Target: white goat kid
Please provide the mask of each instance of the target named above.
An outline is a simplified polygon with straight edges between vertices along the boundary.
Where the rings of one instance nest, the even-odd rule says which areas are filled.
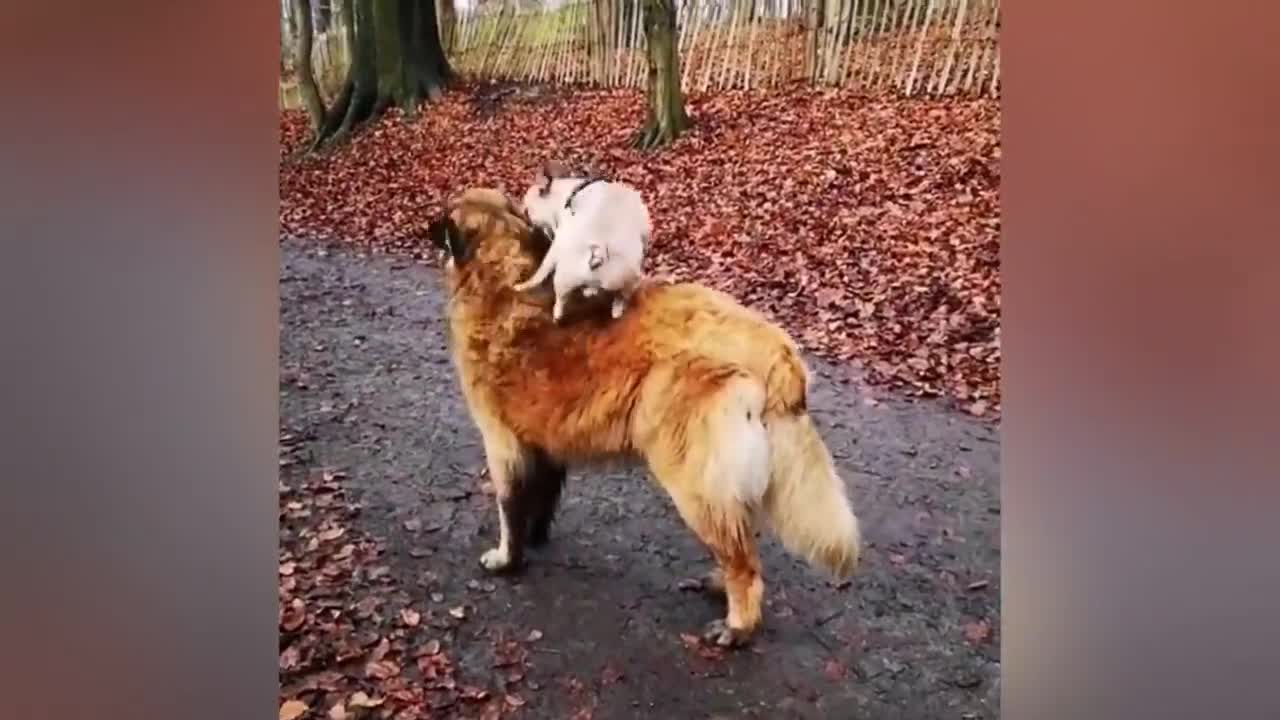
[[[563,317],[566,299],[578,288],[586,298],[602,292],[613,293],[611,316],[616,319],[621,316],[642,275],[642,263],[652,230],[649,213],[641,195],[632,187],[624,183],[570,176],[561,164],[548,163],[536,183],[525,194],[523,204],[530,221],[541,228],[554,239],[540,265],[530,278],[514,287],[518,292],[526,292],[540,285],[554,272],[553,285],[556,297],[552,318],[558,323]]]

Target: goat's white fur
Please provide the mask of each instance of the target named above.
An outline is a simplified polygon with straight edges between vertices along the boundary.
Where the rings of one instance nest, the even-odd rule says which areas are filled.
[[[602,291],[613,293],[612,317],[619,318],[642,275],[642,263],[652,230],[648,210],[639,192],[625,183],[602,181],[592,183],[573,196],[571,207],[565,208],[566,201],[587,179],[566,177],[551,179],[548,187],[545,177],[526,192],[523,202],[529,220],[553,237],[552,244],[534,275],[515,286],[516,291],[525,292],[541,284],[554,271],[553,285],[556,297],[552,318],[558,321],[562,318],[567,297],[578,288],[588,298]]]

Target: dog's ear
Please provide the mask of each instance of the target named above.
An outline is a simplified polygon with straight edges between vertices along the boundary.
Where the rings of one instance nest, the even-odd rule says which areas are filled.
[[[539,177],[539,183],[540,185],[539,194],[544,197],[549,194],[553,180],[570,176],[570,172],[567,166],[560,162],[555,160],[548,160],[541,169]]]
[[[463,234],[452,218],[447,215],[431,223],[428,229],[428,234],[432,243],[439,248],[447,252],[454,261],[455,266],[461,266],[469,257],[469,247]]]
[[[557,160],[548,160],[543,169],[543,174],[550,179],[556,179],[568,177],[571,173],[567,165]]]

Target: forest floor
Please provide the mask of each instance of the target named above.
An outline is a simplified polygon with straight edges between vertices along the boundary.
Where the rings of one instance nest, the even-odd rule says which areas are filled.
[[[805,90],[775,108],[773,95],[695,98],[691,105],[699,128],[666,154],[638,156],[621,147],[642,113],[638,95],[597,91],[556,95],[504,91],[452,96],[409,125],[392,118],[325,157],[291,159],[300,134],[294,115],[282,121],[280,628],[281,717],[818,718],[998,718],[1000,609],[998,383],[998,309],[998,132],[995,105],[978,102],[880,104]],[[487,576],[477,558],[496,539],[496,514],[479,444],[448,360],[440,279],[419,232],[450,191],[481,183],[519,192],[549,149],[640,183],[652,199],[660,245],[652,258],[665,273],[714,283],[782,321],[811,352],[814,381],[809,404],[858,508],[868,546],[864,567],[850,584],[834,586],[765,539],[766,624],[751,646],[731,653],[703,646],[694,635],[724,608],[720,602],[686,590],[684,581],[705,570],[706,556],[659,490],[638,469],[571,475],[549,547],[532,553],[527,571],[510,579]],[[940,166],[960,172],[948,181],[973,200],[922,221],[911,208],[944,191],[922,181]],[[812,148],[818,131],[853,139],[825,155]],[[931,169],[906,188],[907,169],[877,165],[894,159]],[[955,144],[962,131],[979,145],[994,137],[996,155]],[[913,340],[919,343],[901,362],[886,348]],[[970,359],[934,367],[935,349]],[[876,311],[863,317],[859,298],[877,294]],[[910,296],[942,292],[932,311]],[[810,246],[813,236],[841,247],[838,253]],[[812,296],[826,290],[843,295],[831,304]],[[930,232],[960,228],[958,242]],[[730,182],[756,176],[756,190]]]
[[[922,396],[939,396],[978,416],[998,417],[1000,346],[999,204],[1000,158],[999,103],[994,100],[870,100],[842,91],[799,87],[767,93],[734,91],[692,96],[687,103],[696,127],[664,152],[648,154],[629,149],[628,141],[645,117],[639,92],[491,85],[453,93],[409,123],[390,118],[333,152],[296,161],[291,155],[306,142],[306,120],[294,112],[281,121],[281,224],[288,235],[326,238],[428,258],[430,251],[421,231],[451,193],[476,185],[499,187],[521,197],[543,163],[553,158],[636,185],[650,205],[655,231],[646,269],[655,274],[698,280],[722,289],[783,323],[809,348],[822,357],[860,369],[870,382]]]

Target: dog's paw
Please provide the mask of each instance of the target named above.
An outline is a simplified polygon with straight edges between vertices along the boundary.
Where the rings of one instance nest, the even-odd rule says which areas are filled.
[[[612,305],[611,310],[611,315],[613,319],[619,319],[625,310],[625,303],[615,300]]]
[[[742,646],[748,641],[749,637],[745,631],[735,629],[728,626],[724,619],[717,619],[707,624],[703,630],[702,638],[705,642],[719,646],[729,648]]]
[[[529,290],[533,289],[534,285],[526,281],[527,282],[521,282],[513,285],[513,289],[517,292],[522,293],[528,292]]]
[[[678,590],[686,592],[697,592],[721,596],[725,595],[725,588],[722,571],[718,568],[707,572],[704,576],[686,578],[679,581],[676,586]]]
[[[588,298],[596,296],[600,291],[599,289],[593,286],[588,286],[583,288],[581,292],[582,296]]]
[[[726,591],[723,570],[719,568],[713,568],[706,573],[701,579],[701,589],[705,592],[713,594],[724,595]]]
[[[491,572],[501,572],[510,569],[512,565],[509,552],[501,548],[492,548],[484,553],[480,558],[480,565]]]

